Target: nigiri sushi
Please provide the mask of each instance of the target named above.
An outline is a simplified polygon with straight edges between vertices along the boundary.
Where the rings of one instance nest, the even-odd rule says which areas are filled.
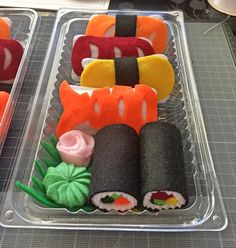
[[[105,36],[130,37],[134,36],[139,37],[144,37],[148,39],[152,42],[156,54],[157,53],[163,53],[166,49],[168,37],[168,26],[162,18],[158,18],[149,16],[123,15],[118,15],[114,16],[106,15],[100,14],[102,15],[93,15],[90,19],[85,32],[86,35],[90,35],[102,37]]]
[[[111,87],[115,84],[133,86],[138,83],[145,84],[153,88],[157,91],[158,97],[159,102],[163,102],[168,99],[173,89],[175,80],[174,70],[167,57],[163,55],[152,55],[138,58],[131,57],[119,58],[115,58],[114,60],[100,59],[85,59],[81,62],[84,67],[84,70],[81,75],[81,79],[80,84],[82,86],[99,88],[102,87]]]
[[[151,43],[148,39],[135,37],[99,37],[84,35],[78,35],[74,37],[74,43],[72,51],[72,79],[75,81],[79,81],[79,77],[83,70],[82,64],[82,60],[85,58],[111,59],[118,57],[128,57],[132,56],[137,57],[141,57],[146,55],[150,55],[155,53]]]
[[[93,135],[102,127],[112,124],[126,124],[134,128],[138,133],[142,125],[149,122],[157,120],[157,94],[153,89],[145,85],[136,85],[134,89],[126,86],[113,86],[113,88],[90,89],[77,86],[71,86],[65,81],[63,81],[59,89],[60,99],[64,110],[60,118],[56,131],[57,139],[64,133],[74,129],[77,129],[89,134]]]

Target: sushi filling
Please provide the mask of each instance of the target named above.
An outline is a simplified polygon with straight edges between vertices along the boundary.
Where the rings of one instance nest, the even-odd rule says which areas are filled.
[[[104,209],[108,211],[112,210],[121,211],[125,211],[131,209],[137,205],[137,200],[133,197],[130,195],[124,193],[118,192],[108,192],[106,193],[101,193],[97,194],[94,196],[92,198],[93,203],[101,209]]]
[[[157,205],[162,206],[166,204],[169,205],[175,205],[177,204],[177,200],[176,197],[173,196],[173,194],[167,194],[166,192],[160,191],[158,192],[156,192],[152,194],[151,199],[151,203]]]
[[[155,209],[170,209],[179,208],[184,205],[186,201],[185,200],[183,196],[179,193],[171,191],[153,191],[146,194],[143,201],[143,205],[148,208]]]
[[[106,203],[110,204],[121,205],[125,205],[130,204],[130,201],[125,197],[121,194],[117,194],[115,193],[110,196],[108,195],[102,198],[101,201],[101,202],[106,204]]]

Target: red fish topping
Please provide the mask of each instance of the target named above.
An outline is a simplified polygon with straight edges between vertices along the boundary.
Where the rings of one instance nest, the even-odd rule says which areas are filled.
[[[151,199],[154,199],[152,200],[156,199],[163,200],[168,200],[166,199],[170,198],[174,196],[171,194],[169,195],[165,192],[161,191],[159,192],[153,193],[151,197]]]
[[[0,81],[9,80],[14,79],[16,75],[23,53],[23,48],[21,44],[17,41],[15,40],[6,40],[0,39]]]
[[[73,47],[72,54],[72,67],[76,75],[81,75],[83,68],[81,63],[84,58],[111,59],[118,57],[139,57],[149,55],[151,55],[155,53],[150,42],[146,39],[134,37],[103,37],[87,36],[81,35],[83,36],[76,36],[78,37]]]

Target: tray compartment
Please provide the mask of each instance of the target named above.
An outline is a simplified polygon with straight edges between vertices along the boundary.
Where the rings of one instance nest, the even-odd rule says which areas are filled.
[[[159,105],[159,119],[176,125],[180,129],[182,136],[182,141],[184,150],[185,164],[189,194],[189,202],[186,208],[192,205],[196,198],[196,194],[194,178],[195,166],[194,168],[193,160],[194,154],[192,153],[193,147],[190,135],[188,129],[188,118],[186,110],[185,112],[186,105],[183,96],[183,92],[179,75],[178,63],[176,54],[175,41],[170,25],[169,27],[169,36],[167,48],[165,54],[171,62],[175,72],[175,77],[176,79],[173,91],[168,101]],[[72,44],[74,36],[85,33],[85,29],[87,24],[87,20],[73,19],[67,24],[64,42],[58,49],[61,50],[61,58],[59,62],[58,71],[56,78],[57,80],[54,85],[55,87],[52,94],[48,111],[48,115],[45,122],[43,130],[43,135],[41,141],[47,140],[49,136],[54,134],[57,126],[57,119],[61,116],[63,109],[60,102],[58,91],[60,83],[65,79],[72,84],[78,84],[71,79],[71,72],[72,68],[71,64],[72,48]],[[42,149],[40,147],[37,155],[37,159],[42,160],[49,155]],[[145,212],[152,213],[152,211],[145,210],[140,213]],[[33,175],[35,172],[34,167],[32,173]],[[82,213],[82,210],[78,211]],[[98,210],[94,212],[100,212]],[[133,211],[128,211],[129,213]]]
[[[10,123],[13,112],[17,101],[27,68],[31,54],[34,44],[35,38],[38,28],[38,17],[37,13],[33,10],[27,9],[16,9],[0,8],[0,17],[8,17],[12,21],[11,32],[11,38],[20,41],[24,48],[24,52],[13,84],[4,84],[0,83],[0,91],[7,91],[10,95],[9,100],[7,105],[2,119],[0,123],[0,154],[2,149],[5,139]]]

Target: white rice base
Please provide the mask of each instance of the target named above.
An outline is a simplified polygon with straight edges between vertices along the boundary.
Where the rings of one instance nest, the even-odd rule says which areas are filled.
[[[143,201],[143,206],[150,209],[155,210],[168,209],[172,209],[179,208],[185,204],[186,202],[185,198],[181,194],[177,192],[171,191],[159,190],[161,191],[151,191],[146,194],[145,195]],[[151,197],[153,193],[157,193],[158,192],[164,192],[168,194],[168,195],[172,194],[177,200],[177,204],[175,205],[170,205],[166,204],[161,206],[154,204],[151,201]]]
[[[137,206],[137,200],[132,196],[128,194],[123,192],[114,191],[112,192],[104,192],[96,194],[91,198],[92,201],[98,208],[107,210],[108,211],[114,210],[117,211],[124,211],[129,210]],[[126,198],[127,198],[130,203],[130,204],[121,205],[117,205],[113,203],[103,203],[101,200],[101,199],[106,197],[107,196],[113,196],[111,195],[116,194],[121,195]]]
[[[78,82],[80,81],[80,76],[76,74],[74,70],[72,69],[71,73],[71,77],[73,81]]]

